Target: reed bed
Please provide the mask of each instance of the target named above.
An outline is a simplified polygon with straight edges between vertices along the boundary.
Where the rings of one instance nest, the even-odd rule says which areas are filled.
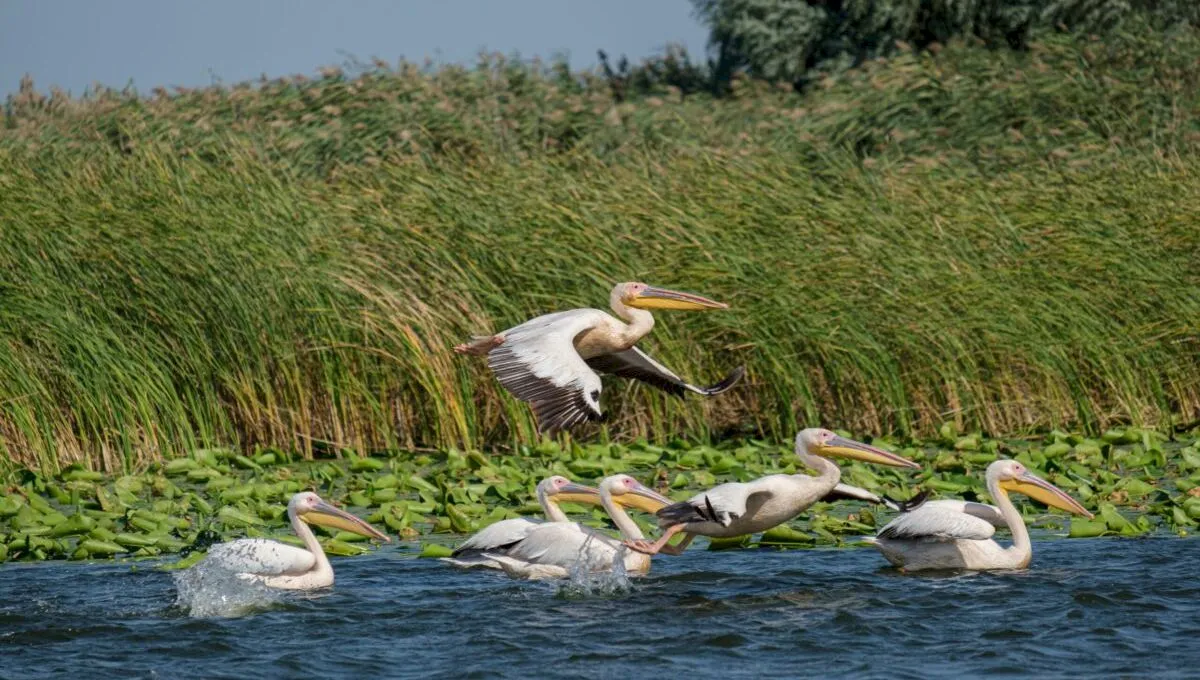
[[[534,437],[528,411],[502,394],[480,363],[450,354],[450,346],[473,333],[503,329],[534,314],[575,306],[602,306],[613,283],[632,279],[691,290],[732,303],[727,313],[664,313],[646,348],[690,379],[710,381],[743,362],[750,372],[742,386],[716,399],[676,401],[637,386],[613,382],[604,400],[615,419],[584,438],[659,441],[683,433],[700,441],[747,433],[784,441],[803,422],[881,433],[931,433],[944,423],[998,434],[1061,426],[1096,432],[1115,423],[1168,424],[1200,418],[1200,241],[1194,210],[1200,203],[1198,33],[1182,29],[1168,38],[1137,30],[1098,41],[1053,35],[1016,55],[961,44],[865,66],[804,97],[762,83],[738,82],[732,97],[718,100],[670,90],[616,103],[606,81],[594,75],[489,57],[476,69],[371,66],[256,84],[151,95],[98,90],[82,98],[39,95],[30,84],[7,102],[0,137],[0,455],[11,464],[54,470],[78,461],[96,469],[126,471],[210,445],[277,446],[305,455],[424,447],[514,447]]]

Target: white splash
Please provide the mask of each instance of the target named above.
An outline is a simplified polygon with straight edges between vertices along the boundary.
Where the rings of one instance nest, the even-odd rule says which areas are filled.
[[[632,591],[632,583],[625,567],[625,556],[628,549],[622,545],[613,555],[612,564],[608,568],[600,569],[588,559],[588,550],[592,537],[580,547],[579,557],[571,567],[567,578],[560,582],[556,590],[556,596],[567,598],[581,598],[624,594]]]
[[[284,593],[267,587],[255,581],[245,579],[207,559],[187,569],[173,573],[177,590],[176,605],[187,610],[189,615],[196,618],[217,617],[236,617],[268,608],[284,598]]]

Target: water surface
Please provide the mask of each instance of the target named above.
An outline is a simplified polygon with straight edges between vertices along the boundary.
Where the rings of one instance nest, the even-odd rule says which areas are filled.
[[[1029,570],[1003,573],[904,575],[891,569],[870,549],[711,552],[694,549],[679,557],[660,557],[647,578],[574,586],[513,581],[497,573],[461,572],[439,562],[415,558],[413,546],[388,546],[371,555],[334,561],[338,584],[332,591],[309,596],[232,593],[233,599],[206,603],[226,616],[194,616],[191,607],[179,603],[176,579],[146,563],[33,563],[0,565],[0,678],[43,678],[87,673],[93,677],[475,677],[799,677],[906,678],[984,676],[1094,677],[1119,676],[1193,677],[1200,666],[1200,542],[1196,539],[1163,538],[1041,540]]]

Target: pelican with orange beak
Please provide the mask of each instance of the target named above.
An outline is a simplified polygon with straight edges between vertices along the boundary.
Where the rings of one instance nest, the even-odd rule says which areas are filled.
[[[458,353],[488,356],[488,364],[500,383],[519,399],[532,405],[540,431],[546,433],[569,429],[584,422],[603,418],[600,406],[601,380],[596,371],[642,381],[679,397],[689,392],[711,397],[732,388],[744,375],[744,367],[737,367],[721,381],[708,387],[690,384],[634,346],[653,329],[655,321],[650,309],[677,310],[727,309],[728,305],[694,294],[659,288],[636,282],[617,283],[610,294],[610,306],[618,318],[598,309],[583,308],[542,315],[496,335],[478,336],[454,348]]]
[[[334,574],[329,561],[309,525],[319,525],[354,533],[386,542],[390,541],[389,537],[354,515],[334,507],[312,492],[301,492],[293,496],[288,505],[288,514],[292,528],[305,544],[305,549],[266,539],[256,538],[241,539],[212,546],[202,563],[216,566],[235,573],[243,579],[257,582],[269,588],[292,590],[309,590],[333,586]]]
[[[657,511],[659,526],[666,529],[657,541],[633,540],[626,542],[629,547],[647,554],[680,554],[697,534],[712,537],[733,537],[761,532],[788,521],[838,488],[855,491],[854,497],[872,496],[861,489],[840,485],[840,468],[824,456],[835,456],[895,467],[920,468],[918,464],[884,450],[840,436],[828,429],[808,428],[797,434],[794,452],[806,466],[819,472],[818,476],[775,474],[746,483],[731,482],[719,485],[686,501],[670,505]],[[667,546],[668,541],[679,531],[685,532],[685,538],[676,546]]]
[[[989,465],[986,472],[987,488],[997,506],[958,500],[929,501],[897,517],[879,531],[876,537],[867,539],[889,562],[905,571],[940,569],[988,570],[993,569],[1023,569],[1031,563],[1032,547],[1024,520],[1009,497],[1009,493],[1020,493],[1053,507],[1090,518],[1092,514],[1074,499],[1052,484],[1028,471],[1023,464],[1014,460],[997,460]],[[1008,527],[1012,534],[1012,545],[1004,548],[992,539],[997,527]]]

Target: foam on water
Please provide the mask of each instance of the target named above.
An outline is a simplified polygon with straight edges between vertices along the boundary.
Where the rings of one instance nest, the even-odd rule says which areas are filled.
[[[209,560],[204,560],[192,567],[173,574],[177,592],[176,605],[187,610],[189,615],[196,618],[219,617],[235,617],[267,609],[281,601],[285,596],[282,591],[269,588],[253,580],[246,579],[231,571]]]

